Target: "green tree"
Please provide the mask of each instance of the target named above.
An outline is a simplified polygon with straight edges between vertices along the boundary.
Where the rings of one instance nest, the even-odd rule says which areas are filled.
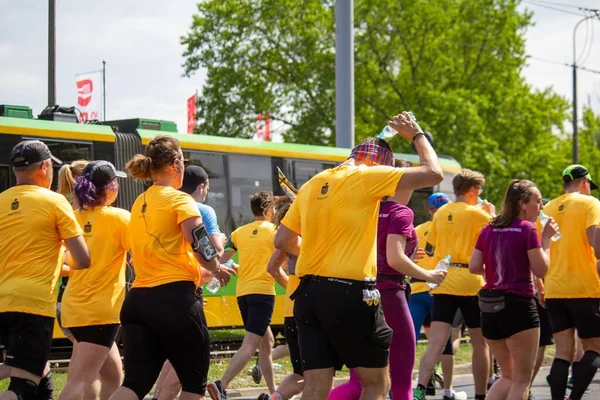
[[[425,128],[433,133],[438,152],[455,157],[463,166],[485,172],[487,179],[486,197],[495,203],[501,199],[508,180],[514,177],[532,179],[539,184],[544,194],[560,192],[560,184],[555,178],[568,160],[563,124],[567,117],[568,103],[550,90],[536,91],[527,84],[521,73],[526,61],[524,32],[531,23],[531,15],[517,10],[517,0],[439,0],[434,2],[426,0],[355,0],[355,79],[356,141],[377,134],[389,118],[402,110],[411,109]],[[253,116],[267,113],[290,128],[284,134],[286,141],[331,145],[335,144],[335,49],[334,0],[206,0],[199,3],[189,32],[181,39],[185,49],[184,71],[188,76],[201,67],[207,70],[207,80],[199,101],[199,133],[244,137],[251,136]],[[410,144],[392,138],[395,151],[410,151]]]

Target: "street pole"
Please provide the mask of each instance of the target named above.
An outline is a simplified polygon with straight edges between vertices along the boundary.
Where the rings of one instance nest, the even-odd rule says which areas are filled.
[[[56,44],[55,35],[56,31],[55,26],[55,0],[49,0],[48,25],[48,102],[48,106],[56,105],[56,84],[55,80],[56,48]]]
[[[103,92],[103,121],[106,121],[106,84],[105,86],[106,80],[106,61],[102,60],[103,67],[102,72]]]
[[[573,127],[573,163],[577,165],[579,161],[578,130],[578,115],[577,92],[577,68],[578,68],[576,60],[576,32],[579,25],[589,19],[593,18],[597,15],[589,15],[580,20],[575,26],[573,32],[573,60],[572,69],[573,91],[573,97],[572,101],[573,113],[572,121]]]
[[[336,73],[336,147],[351,148],[354,146],[354,49],[353,26],[353,0],[336,0],[335,11],[335,20],[336,30],[335,35],[336,45],[336,65],[335,69]]]

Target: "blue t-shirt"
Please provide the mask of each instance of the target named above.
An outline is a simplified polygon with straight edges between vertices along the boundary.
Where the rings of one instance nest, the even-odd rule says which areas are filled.
[[[201,203],[197,203],[199,211],[208,235],[217,235],[221,233],[217,222],[217,218],[216,213],[212,207]]]

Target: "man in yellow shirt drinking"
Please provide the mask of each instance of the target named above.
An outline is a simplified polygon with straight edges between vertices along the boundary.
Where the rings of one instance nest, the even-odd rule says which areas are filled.
[[[560,239],[552,242],[550,248],[550,265],[545,280],[545,291],[546,305],[556,343],[556,351],[549,378],[553,399],[563,399],[566,391],[569,367],[574,358],[574,329],[581,339],[584,353],[573,373],[573,388],[570,396],[570,400],[580,400],[600,365],[600,280],[596,264],[596,258],[600,258],[600,236],[598,232],[600,221],[600,202],[591,195],[591,191],[598,188],[587,169],[580,165],[571,165],[563,171],[564,194],[548,203],[544,208],[544,212],[558,224],[561,235]]]
[[[442,353],[449,336],[456,311],[461,310],[473,344],[473,372],[475,383],[475,400],[481,400],[485,398],[489,366],[490,361],[488,347],[481,332],[480,313],[477,294],[483,285],[483,276],[471,274],[468,269],[468,264],[481,229],[490,221],[493,207],[486,202],[484,205],[487,211],[477,206],[479,196],[482,192],[485,181],[484,176],[478,172],[464,169],[452,179],[456,201],[440,208],[434,216],[427,238],[426,252],[434,256],[435,262],[447,256],[452,257],[447,277],[441,285],[432,291],[433,296],[431,332],[427,348],[420,361],[418,385],[413,394],[415,400],[424,400],[425,388],[432,372]]]

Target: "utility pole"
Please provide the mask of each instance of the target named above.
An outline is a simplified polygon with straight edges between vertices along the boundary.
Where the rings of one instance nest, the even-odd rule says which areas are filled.
[[[106,62],[104,59],[102,62],[103,66],[102,70],[103,98],[103,121],[106,121]]]
[[[336,0],[335,11],[336,65],[335,69],[336,73],[336,147],[352,148],[354,145],[354,48],[353,25],[353,0]]]
[[[49,0],[48,27],[48,102],[48,106],[56,105],[56,81],[55,83],[56,75],[55,71],[56,61],[56,43],[55,36],[56,32],[55,25],[55,7],[56,5],[55,0]]]

